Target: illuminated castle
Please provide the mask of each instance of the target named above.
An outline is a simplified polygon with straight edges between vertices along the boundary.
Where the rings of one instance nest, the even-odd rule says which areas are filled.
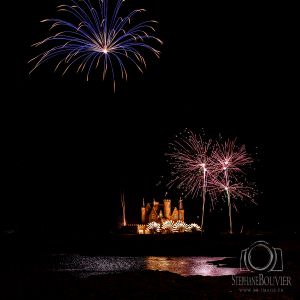
[[[145,203],[143,199],[143,204],[141,208],[141,223],[143,224],[147,224],[151,222],[163,223],[164,222],[168,220],[171,220],[175,222],[179,221],[183,221],[184,223],[184,212],[183,203],[182,199],[179,200],[178,207],[174,207],[172,212],[171,202],[172,201],[168,199],[164,199],[162,204],[155,200],[154,199],[152,204],[148,203],[145,206]]]
[[[141,224],[129,224],[121,226],[121,232],[123,233],[146,234],[150,234],[150,232],[147,228],[147,224],[152,223],[150,222],[155,222],[161,225],[167,221],[173,221],[175,224],[178,220],[184,222],[184,213],[183,202],[181,198],[178,203],[178,208],[174,207],[172,208],[170,199],[164,199],[162,204],[154,199],[152,203],[145,204],[144,199],[141,208]]]

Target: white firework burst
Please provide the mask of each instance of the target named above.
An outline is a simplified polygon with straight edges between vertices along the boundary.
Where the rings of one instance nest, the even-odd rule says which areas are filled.
[[[175,221],[170,220],[163,222],[163,223],[161,227],[163,232],[166,233],[172,233],[177,232],[177,229],[174,222]]]
[[[147,230],[148,230],[152,233],[159,233],[160,231],[160,224],[156,222],[151,222],[147,224]]]
[[[197,224],[195,223],[191,223],[189,226],[191,231],[194,231],[192,232],[197,231],[202,231],[201,227]]]
[[[189,225],[182,221],[178,221],[174,224],[176,225],[174,225],[178,232],[189,232],[191,231],[189,227]]]

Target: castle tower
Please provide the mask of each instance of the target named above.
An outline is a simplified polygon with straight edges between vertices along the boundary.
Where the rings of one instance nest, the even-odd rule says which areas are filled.
[[[178,220],[178,209],[175,207],[172,214],[171,219],[172,221],[177,222]]]
[[[154,199],[153,200],[153,207],[155,210],[156,212],[158,210],[159,206],[159,202]]]
[[[158,222],[159,215],[158,214],[155,208],[156,207],[153,207],[150,213],[149,218],[149,222],[154,222],[152,221],[157,222]]]
[[[160,210],[159,217],[161,219],[163,219],[163,214],[162,210]]]
[[[143,201],[141,209],[141,222],[142,224],[146,224],[146,210],[144,198],[143,197]]]
[[[179,221],[183,221],[184,223],[184,210],[183,205],[183,201],[180,197],[179,204],[178,217]]]
[[[171,216],[171,200],[165,199],[164,198],[163,203],[164,217],[169,220]]]

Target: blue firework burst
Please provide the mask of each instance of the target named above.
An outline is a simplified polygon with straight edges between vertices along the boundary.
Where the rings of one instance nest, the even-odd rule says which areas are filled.
[[[120,17],[120,10],[125,0],[110,0],[110,3],[115,1],[115,6],[111,8],[108,4],[109,0],[95,0],[94,7],[90,0],[70,0],[70,5],[61,5],[57,7],[57,11],[65,15],[66,19],[47,19],[40,22],[50,23],[50,29],[51,35],[43,40],[33,45],[35,47],[45,46],[46,50],[29,61],[34,64],[31,73],[42,64],[50,60],[56,60],[56,65],[55,70],[62,68],[62,75],[74,67],[77,72],[86,72],[86,79],[89,80],[90,73],[92,69],[101,68],[103,81],[109,72],[115,89],[115,79],[118,72],[122,79],[127,80],[127,63],[131,63],[137,67],[141,73],[146,66],[146,63],[143,52],[147,50],[153,53],[156,57],[160,57],[160,52],[152,45],[159,44],[163,42],[155,36],[155,26],[157,22],[153,20],[149,20],[140,22],[134,22],[136,15],[145,11],[144,9],[137,9],[132,11],[125,17]]]

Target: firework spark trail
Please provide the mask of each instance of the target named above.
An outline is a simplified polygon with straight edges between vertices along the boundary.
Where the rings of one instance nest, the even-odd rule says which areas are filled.
[[[232,140],[228,140],[223,143],[217,143],[216,147],[212,153],[212,164],[214,172],[213,179],[213,184],[216,188],[215,192],[225,193],[227,199],[228,205],[230,233],[232,233],[232,205],[232,201],[231,197],[243,199],[248,198],[253,202],[252,197],[254,191],[251,187],[244,184],[238,179],[238,175],[243,172],[242,168],[247,165],[251,164],[253,160],[246,151],[244,144],[240,148],[236,143],[236,139]]]
[[[126,218],[126,205],[125,200],[124,193],[121,193],[121,198],[122,212],[123,226],[126,226],[127,225]]]
[[[55,68],[56,71],[62,64],[66,64],[62,76],[72,67],[78,64],[77,73],[82,72],[86,70],[88,82],[90,73],[93,68],[97,69],[100,64],[102,65],[102,76],[104,81],[108,71],[110,70],[114,88],[115,89],[116,67],[120,71],[122,79],[127,80],[127,70],[125,65],[125,61],[132,63],[143,73],[143,68],[146,68],[146,62],[141,50],[145,49],[151,51],[158,59],[161,52],[152,46],[152,42],[162,44],[161,40],[154,36],[156,21],[152,20],[133,23],[133,20],[136,15],[146,11],[143,9],[137,9],[132,11],[125,17],[119,17],[121,7],[124,0],[115,0],[116,4],[111,14],[108,5],[108,0],[98,0],[98,5],[93,7],[90,0],[68,0],[72,3],[69,5],[61,5],[56,8],[58,12],[64,13],[69,17],[65,20],[61,19],[47,19],[40,22],[50,22],[50,31],[57,29],[57,32],[32,46],[38,47],[43,45],[51,47],[28,62],[35,64],[30,73],[32,72],[42,64],[48,61],[56,58],[60,59]]]
[[[173,174],[176,177],[170,181],[170,186],[174,185],[181,189],[185,190],[187,195],[191,195],[193,197],[197,197],[200,193],[202,196],[202,209],[201,228],[203,228],[206,197],[207,192],[209,192],[212,185],[211,180],[211,176],[213,173],[211,166],[210,152],[212,151],[212,140],[205,141],[202,137],[197,135],[190,131],[189,130],[187,138],[186,136],[171,143],[172,151],[166,154],[170,159],[170,164],[173,169]]]

